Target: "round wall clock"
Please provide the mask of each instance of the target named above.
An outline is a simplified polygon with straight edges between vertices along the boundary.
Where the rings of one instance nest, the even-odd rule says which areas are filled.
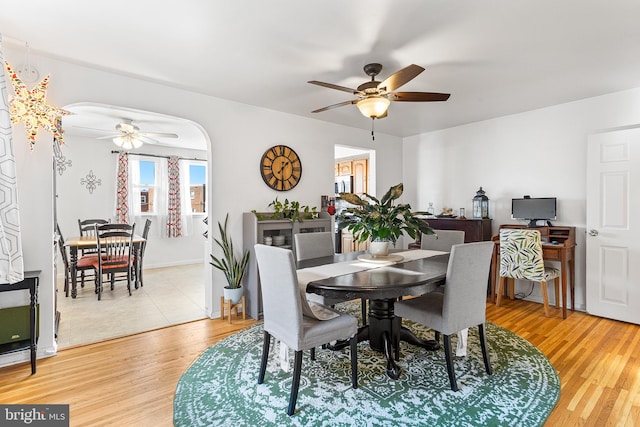
[[[265,151],[260,162],[260,169],[264,182],[270,187],[278,191],[286,191],[290,190],[296,186],[300,179],[302,171],[301,161],[296,152],[288,146],[282,145],[275,145]]]

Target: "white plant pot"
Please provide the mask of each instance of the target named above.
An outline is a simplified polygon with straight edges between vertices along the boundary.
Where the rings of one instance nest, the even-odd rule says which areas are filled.
[[[370,246],[370,253],[372,257],[383,257],[388,255],[389,251],[389,241],[371,241]]]
[[[236,288],[231,288],[225,287],[223,290],[223,296],[225,300],[226,301],[230,299],[232,304],[236,304],[240,303],[243,293],[243,289],[242,287]]]

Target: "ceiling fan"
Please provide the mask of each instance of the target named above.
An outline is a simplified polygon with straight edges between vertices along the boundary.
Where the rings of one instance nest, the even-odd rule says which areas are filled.
[[[139,148],[144,143],[156,144],[159,142],[153,137],[170,138],[178,138],[178,135],[174,133],[156,132],[141,132],[139,127],[133,123],[132,119],[121,119],[123,120],[115,125],[115,131],[106,130],[76,126],[76,128],[89,129],[93,131],[106,132],[106,135],[98,137],[97,139],[109,139],[111,138],[116,145],[125,149]]]
[[[347,105],[356,104],[361,113],[366,117],[377,119],[386,117],[390,102],[425,102],[446,101],[451,94],[428,92],[394,92],[399,88],[410,81],[424,71],[423,67],[413,64],[406,67],[394,73],[381,83],[375,79],[382,69],[382,65],[378,63],[371,63],[363,67],[365,73],[372,79],[360,85],[355,89],[333,84],[313,80],[307,82],[316,85],[351,93],[358,98],[338,103],[312,111],[312,113],[316,113]]]

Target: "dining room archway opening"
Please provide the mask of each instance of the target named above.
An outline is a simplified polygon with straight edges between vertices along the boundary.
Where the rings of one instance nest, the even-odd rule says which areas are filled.
[[[141,234],[145,216],[152,218],[152,226],[144,260],[144,286],[134,291],[130,298],[124,286],[103,293],[99,305],[91,282],[83,288],[78,286],[78,298],[65,297],[63,290],[63,266],[57,261],[57,309],[60,313],[56,335],[59,348],[81,345],[205,318],[210,315],[211,305],[206,296],[212,294],[208,263],[204,255],[209,245],[207,214],[211,211],[211,188],[205,182],[202,187],[206,211],[191,215],[187,236],[170,239],[162,236],[159,217],[147,212],[137,219],[136,230]],[[130,152],[148,155],[150,159],[176,155],[182,158],[204,160],[207,168],[211,165],[211,141],[202,127],[190,120],[152,112],[92,103],[77,103],[63,107],[75,114],[63,118],[65,142],[54,162],[55,218],[65,238],[79,234],[77,220],[81,218],[113,217],[115,201],[117,151],[122,150],[112,142],[111,134],[125,117],[143,131],[178,134],[178,138],[155,138],[159,143],[147,142]]]

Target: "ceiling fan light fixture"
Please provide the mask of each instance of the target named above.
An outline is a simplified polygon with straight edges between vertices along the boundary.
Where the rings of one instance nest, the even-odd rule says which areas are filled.
[[[372,118],[379,118],[385,115],[390,104],[390,101],[386,98],[379,96],[372,96],[359,100],[356,104],[359,110],[365,117]]]
[[[139,148],[144,143],[133,135],[123,135],[121,136],[113,137],[112,141],[119,147],[121,147],[126,150],[129,150],[133,148]]]

